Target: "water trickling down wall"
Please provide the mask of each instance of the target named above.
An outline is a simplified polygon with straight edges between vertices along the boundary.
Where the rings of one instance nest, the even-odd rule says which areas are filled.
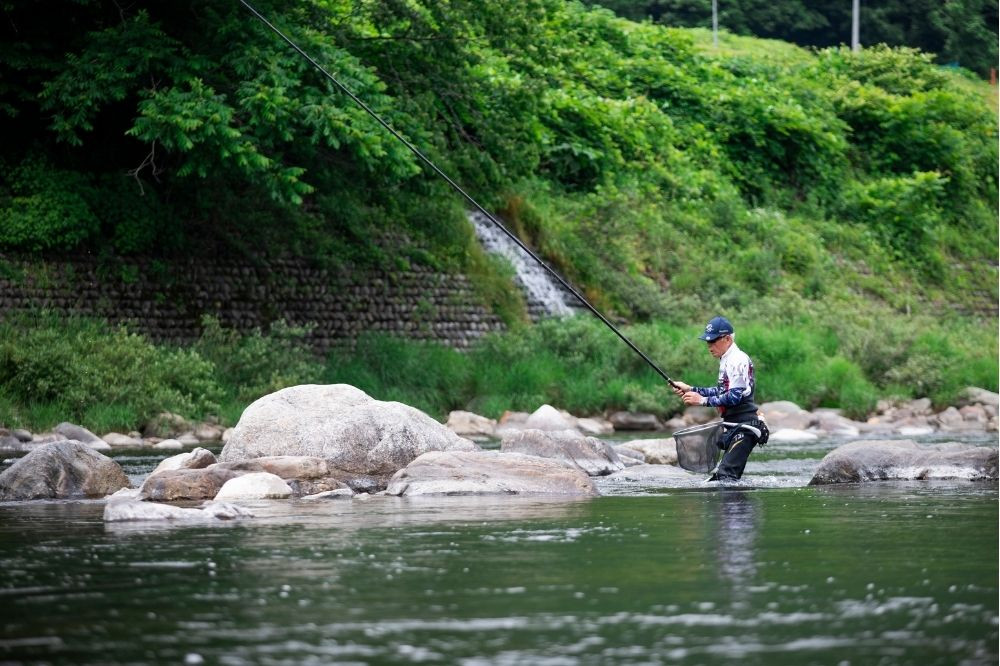
[[[474,228],[477,238],[488,252],[504,257],[511,263],[515,271],[515,280],[524,293],[529,313],[534,321],[543,316],[565,316],[574,314],[580,306],[578,300],[509,237],[480,212],[471,212],[468,217]]]

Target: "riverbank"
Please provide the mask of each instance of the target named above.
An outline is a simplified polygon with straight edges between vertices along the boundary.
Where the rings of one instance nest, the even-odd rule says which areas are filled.
[[[929,399],[880,401],[875,412],[862,421],[849,419],[836,409],[807,410],[789,401],[762,403],[761,408],[771,430],[770,442],[808,442],[826,437],[849,438],[861,436],[888,437],[917,437],[939,435],[984,435],[998,432],[1000,394],[975,387],[967,387],[960,394],[958,403],[936,412]],[[714,409],[693,407],[666,421],[652,413],[617,411],[588,416],[577,416],[549,405],[542,405],[532,413],[508,411],[499,419],[492,419],[463,410],[452,411],[444,424],[457,435],[479,442],[497,441],[510,434],[529,429],[548,431],[575,430],[584,435],[617,439],[636,434],[646,438],[669,437],[675,430],[716,420],[718,416]],[[145,425],[144,432],[132,431],[128,433],[108,432],[99,436],[81,426],[63,422],[50,431],[34,433],[24,429],[0,427],[0,454],[24,454],[48,443],[66,440],[80,441],[97,450],[134,449],[175,452],[200,446],[226,443],[234,429],[211,422],[191,422],[178,415],[166,412],[158,415]]]

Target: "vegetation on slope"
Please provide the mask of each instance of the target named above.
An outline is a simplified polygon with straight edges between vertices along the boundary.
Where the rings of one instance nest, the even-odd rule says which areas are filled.
[[[726,36],[720,50],[706,48],[705,32],[629,22],[606,10],[555,0],[498,3],[383,0],[369,3],[315,0],[304,3],[259,2],[266,15],[515,230],[611,315],[635,321],[677,370],[696,367],[657,343],[722,310],[751,329],[784,331],[756,356],[813,339],[827,365],[839,357],[856,369],[842,373],[869,405],[876,389],[944,395],[945,388],[979,375],[941,375],[924,387],[917,369],[931,370],[966,349],[971,363],[997,364],[995,344],[969,346],[949,331],[985,331],[995,341],[995,326],[945,313],[996,307],[997,121],[988,85],[910,49],[869,48],[856,55],[839,48],[813,52],[781,43]],[[417,262],[476,275],[485,296],[514,323],[518,308],[504,297],[508,275],[477,251],[459,199],[408,151],[235,2],[164,3],[128,8],[98,0],[77,0],[43,16],[27,1],[4,4],[0,64],[0,113],[5,114],[5,148],[0,157],[0,250],[44,255],[87,250],[103,261],[127,253],[163,256],[204,247],[252,247],[308,255],[320,262],[386,264]],[[220,392],[180,389],[179,407],[195,411],[254,392],[262,383],[219,377]],[[662,404],[639,394],[585,373],[585,392],[604,396],[604,406]],[[465,384],[450,398],[410,400],[436,410],[486,399],[488,385]],[[869,362],[855,342],[867,328],[906,349]],[[365,375],[357,359],[370,358],[370,377],[379,377],[377,353],[329,361],[324,378]],[[597,406],[561,393],[558,372],[521,394],[588,408]],[[516,331],[507,343],[524,355],[546,354],[546,342],[530,330]],[[799,394],[790,381],[769,397],[828,403],[848,398]],[[9,352],[4,383],[16,387],[21,365],[35,359]],[[60,396],[24,389],[14,407]],[[376,241],[391,232],[411,239],[390,251]],[[903,378],[886,374],[901,364],[913,370]],[[502,356],[482,356],[477,372]],[[596,367],[612,352],[594,350]],[[120,344],[139,344],[121,332]]]

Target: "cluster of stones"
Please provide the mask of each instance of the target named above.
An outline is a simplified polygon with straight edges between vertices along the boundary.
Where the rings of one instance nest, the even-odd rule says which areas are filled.
[[[879,401],[876,412],[865,421],[856,421],[843,416],[841,410],[822,408],[809,411],[790,401],[761,403],[760,408],[770,428],[770,440],[777,442],[803,442],[831,436],[856,437],[861,435],[914,437],[935,433],[997,432],[1000,394],[975,387],[967,387],[960,395],[958,404],[934,413],[928,398],[906,401]],[[689,407],[680,415],[664,422],[654,414],[618,411],[607,415],[578,418],[565,411],[544,405],[533,413],[506,412],[498,421],[464,411],[452,411],[446,424],[461,435],[474,440],[499,439],[511,432],[527,428],[537,428],[549,430],[574,429],[589,435],[606,435],[619,431],[662,431],[673,432],[682,428],[707,423],[719,418],[717,409],[704,407]]]
[[[178,415],[164,412],[151,419],[143,428],[143,432],[134,431],[127,434],[112,432],[99,436],[83,427],[67,422],[61,423],[48,432],[35,433],[22,429],[0,428],[0,452],[11,453],[26,453],[47,444],[64,441],[77,441],[95,450],[106,451],[115,448],[148,448],[156,450],[181,450],[202,444],[224,442],[232,431],[214,422],[192,423]]]
[[[4,262],[20,268],[0,277],[0,312],[11,312],[44,308],[68,315],[96,316],[115,322],[125,321],[153,340],[188,343],[200,336],[202,314],[215,314],[224,325],[245,332],[258,328],[264,330],[279,318],[296,325],[313,324],[306,341],[319,351],[353,345],[362,334],[384,332],[412,338],[433,340],[464,349],[484,335],[505,328],[502,320],[487,310],[464,274],[444,274],[419,265],[397,270],[347,269],[335,271],[314,267],[298,258],[257,259],[180,260],[166,277],[150,271],[140,259],[124,263],[121,274],[136,276],[130,282],[100,274],[92,262],[71,259],[45,265],[44,280],[36,276],[38,265],[4,255]]]
[[[68,439],[39,446],[0,475],[0,501],[46,498],[107,497],[105,520],[225,520],[252,517],[252,511],[231,501],[298,498],[312,501],[380,495],[403,496],[472,494],[516,495],[537,494],[587,498],[599,494],[592,477],[691,481],[703,478],[678,468],[676,446],[672,438],[640,439],[613,446],[581,430],[613,427],[610,420],[579,419],[546,405],[522,420],[509,418],[492,432],[501,431],[500,450],[485,450],[455,432],[458,416],[446,427],[416,409],[400,403],[378,401],[350,385],[289,387],[260,399],[248,407],[218,457],[202,447],[166,459],[134,490],[118,464],[79,440]],[[925,446],[908,440],[857,441],[834,450],[822,460],[811,483],[855,482],[888,479],[997,479],[997,449],[953,443]],[[167,502],[205,500],[199,508],[178,507]]]

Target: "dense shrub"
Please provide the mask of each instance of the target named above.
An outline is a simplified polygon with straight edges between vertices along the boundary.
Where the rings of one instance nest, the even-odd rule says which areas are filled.
[[[100,321],[85,319],[59,319],[47,312],[9,317],[0,324],[0,388],[7,399],[20,406],[57,404],[58,420],[86,421],[99,406],[119,406],[122,422],[113,425],[137,427],[157,411],[166,410],[192,416],[202,416],[216,411],[223,394],[215,376],[213,365],[194,351],[157,346],[124,327],[109,327]]]

